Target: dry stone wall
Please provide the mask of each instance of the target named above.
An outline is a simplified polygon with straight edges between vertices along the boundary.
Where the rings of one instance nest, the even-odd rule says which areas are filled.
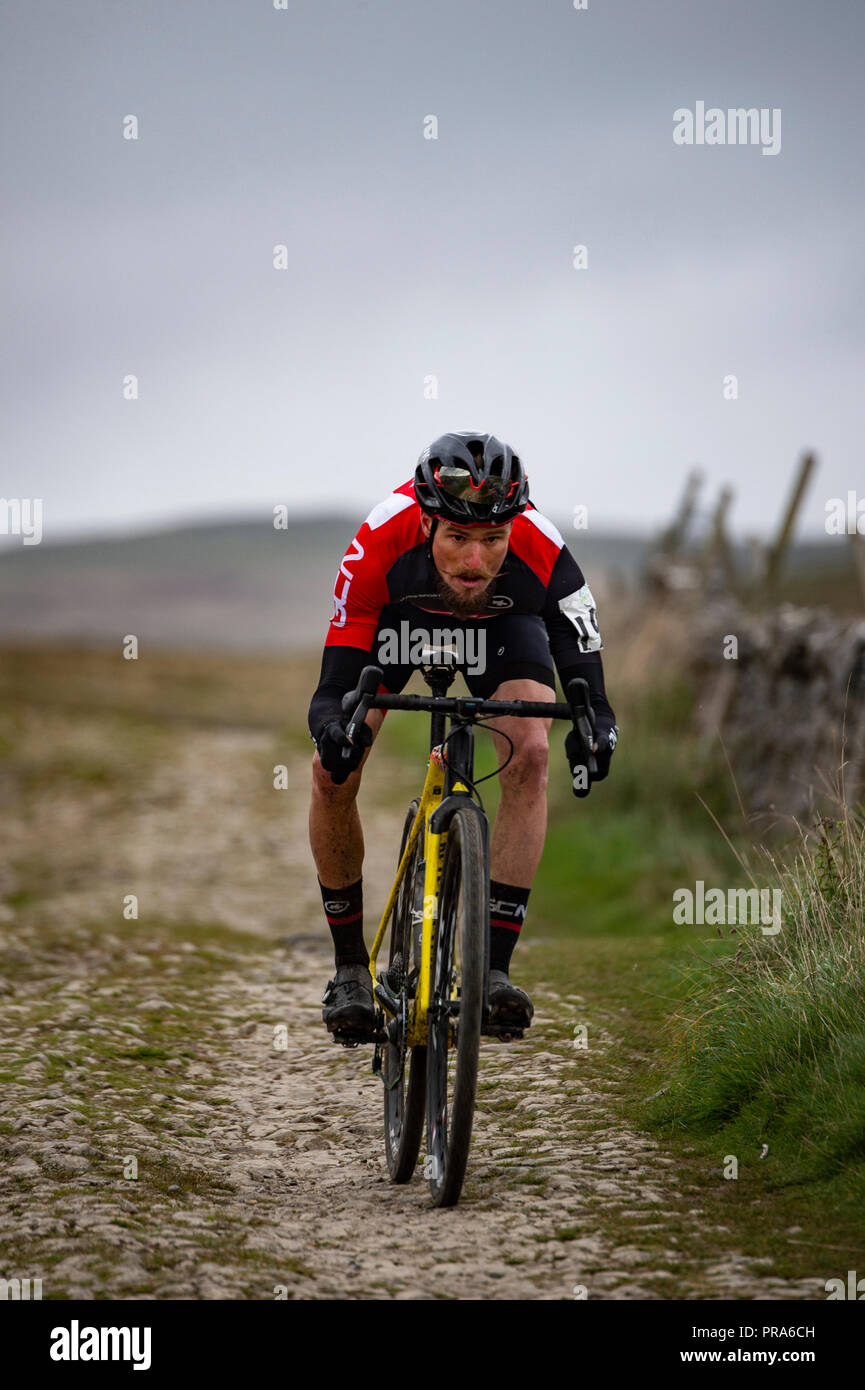
[[[697,719],[706,744],[722,736],[746,811],[751,814],[807,820],[816,813],[837,813],[839,794],[850,808],[865,798],[865,619],[847,619],[827,610],[782,605],[759,613],[747,612],[728,599],[708,606],[694,618],[695,631],[690,661],[698,692]]]

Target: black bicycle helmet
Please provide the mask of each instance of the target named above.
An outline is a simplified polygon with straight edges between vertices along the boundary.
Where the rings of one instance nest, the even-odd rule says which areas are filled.
[[[422,452],[417,463],[414,480],[415,495],[422,510],[429,515],[461,525],[506,523],[523,511],[528,503],[528,480],[520,460],[511,447],[490,434],[459,432],[442,435]]]

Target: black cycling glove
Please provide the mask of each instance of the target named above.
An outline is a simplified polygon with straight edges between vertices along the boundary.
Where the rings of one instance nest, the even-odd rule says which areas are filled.
[[[594,755],[598,770],[593,773],[587,771],[582,741],[573,728],[566,737],[565,748],[569,770],[575,781],[579,770],[585,771],[584,787],[573,786],[575,796],[580,797],[588,795],[590,785],[607,777],[613,752],[616,746],[619,731],[617,726],[597,717],[594,737],[597,746]]]
[[[334,783],[340,785],[346,781],[349,775],[359,767],[365,752],[372,742],[372,730],[365,722],[358,725],[354,743],[349,744],[343,725],[336,719],[325,726],[321,732],[316,744],[322,766],[329,772]],[[348,749],[348,756],[343,756],[344,749]]]

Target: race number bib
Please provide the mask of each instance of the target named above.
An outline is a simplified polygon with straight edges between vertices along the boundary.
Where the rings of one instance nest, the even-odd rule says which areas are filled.
[[[595,601],[589,587],[586,583],[578,590],[559,601],[559,608],[575,627],[579,636],[580,649],[584,652],[601,651],[602,641],[597,620],[597,613]]]

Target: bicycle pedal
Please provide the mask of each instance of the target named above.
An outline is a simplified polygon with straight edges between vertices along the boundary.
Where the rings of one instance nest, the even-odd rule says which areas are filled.
[[[524,1039],[524,1029],[519,1029],[499,1027],[498,1028],[486,1026],[482,1030],[482,1035],[495,1039],[502,1042],[508,1042]]]
[[[334,1030],[331,1035],[333,1042],[344,1047],[353,1048],[365,1043],[375,1042],[376,1038],[375,1033],[344,1030]]]
[[[334,1030],[331,1035],[333,1042],[347,1048],[354,1048],[366,1044],[384,1043],[388,1041],[387,1035],[381,1029],[364,1031],[352,1030]]]

